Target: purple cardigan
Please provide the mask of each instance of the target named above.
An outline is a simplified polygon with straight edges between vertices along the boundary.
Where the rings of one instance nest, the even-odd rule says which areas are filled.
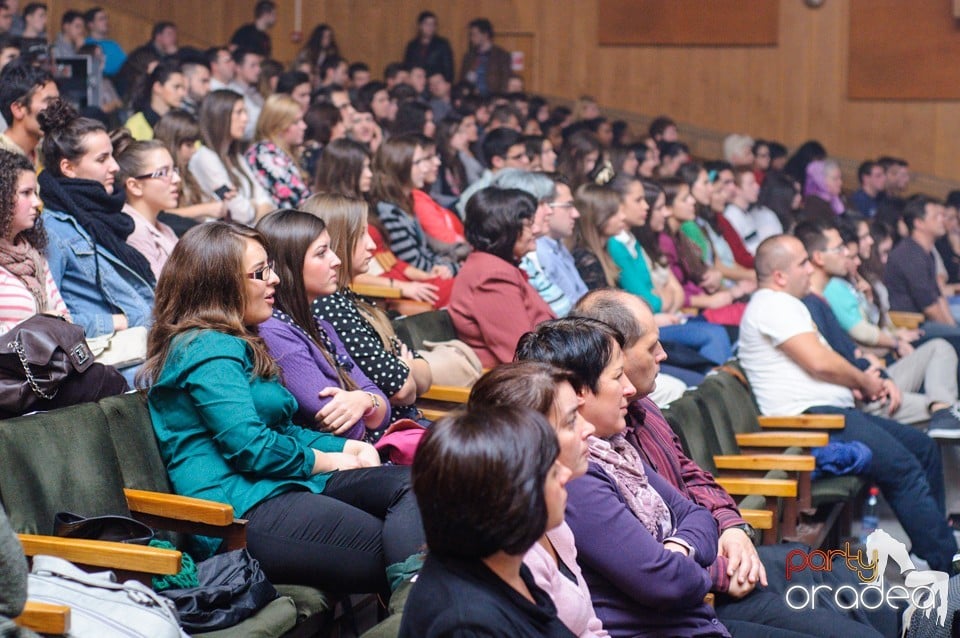
[[[283,384],[298,402],[298,409],[294,419],[296,423],[312,429],[317,427],[313,416],[331,400],[327,397],[321,398],[317,395],[322,389],[333,386],[339,387],[339,381],[335,370],[327,361],[319,347],[310,340],[304,332],[275,318],[271,318],[259,325],[259,334],[264,340],[271,355],[281,368]],[[376,429],[386,426],[390,421],[389,400],[352,360],[332,326],[324,320],[318,320],[318,325],[325,330],[338,354],[352,365],[349,375],[361,390],[375,394],[388,408],[383,420]],[[365,428],[362,421],[358,421],[351,429],[341,435],[345,438],[362,439]]]
[[[716,560],[718,538],[717,525],[708,510],[689,501],[646,465],[650,485],[663,497],[671,512],[676,531],[672,536],[679,537],[695,549],[692,558],[664,549],[661,540],[650,534],[628,508],[616,483],[599,465],[591,462],[586,475],[567,484],[568,498],[565,518],[575,537],[578,561],[591,592],[595,611],[611,636],[695,636],[707,635],[730,636],[711,607],[703,601],[713,582],[706,568]]]

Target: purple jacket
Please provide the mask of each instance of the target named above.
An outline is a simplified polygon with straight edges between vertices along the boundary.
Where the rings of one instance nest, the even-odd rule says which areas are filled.
[[[664,549],[662,541],[648,532],[628,508],[616,483],[601,467],[591,462],[586,476],[567,484],[568,498],[565,518],[575,537],[579,563],[592,595],[595,610],[611,636],[730,636],[712,609],[703,599],[711,589],[712,579],[706,568],[716,559],[718,537],[717,526],[709,511],[687,500],[661,477],[647,467],[650,484],[664,499],[671,512],[676,531],[672,536],[679,537],[695,549],[692,558]]]
[[[294,418],[295,423],[315,429],[315,414],[331,400],[327,397],[321,398],[317,395],[322,389],[333,386],[339,387],[339,381],[335,370],[327,361],[319,347],[310,340],[304,332],[275,318],[271,318],[259,325],[259,334],[264,340],[271,355],[281,368],[283,384],[298,402],[298,410]],[[332,326],[324,320],[318,320],[318,325],[325,330],[338,354],[351,368],[349,375],[361,390],[376,394],[388,407],[385,417],[377,429],[384,427],[390,422],[389,400],[352,360]],[[361,420],[341,437],[362,440],[365,428]]]

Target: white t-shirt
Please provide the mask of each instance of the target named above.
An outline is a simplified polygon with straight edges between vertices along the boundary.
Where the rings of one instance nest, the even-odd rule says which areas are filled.
[[[819,333],[807,308],[800,300],[785,292],[761,289],[754,293],[742,318],[739,339],[739,357],[762,414],[797,415],[814,406],[854,407],[854,398],[851,390],[843,386],[814,379],[780,349],[779,345],[799,334],[814,332],[825,346],[830,347]]]

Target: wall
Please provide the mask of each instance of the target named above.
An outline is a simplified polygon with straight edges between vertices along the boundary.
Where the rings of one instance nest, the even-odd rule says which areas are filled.
[[[885,153],[909,158],[917,187],[938,194],[960,185],[960,158],[956,141],[960,138],[960,101],[851,100],[846,97],[850,10],[849,0],[827,0],[820,9],[808,9],[801,0],[780,0],[778,45],[765,47],[654,47],[597,45],[597,0],[302,0],[305,37],[318,21],[333,24],[343,53],[349,58],[366,60],[375,71],[402,55],[404,43],[413,35],[415,15],[426,7],[438,14],[442,33],[449,38],[458,57],[466,47],[466,22],[477,16],[489,17],[504,40],[526,41],[532,50],[524,73],[530,90],[567,98],[589,93],[611,108],[650,116],[669,112],[679,123],[699,154],[716,155],[725,132],[745,132],[795,145],[811,137],[821,140],[832,153],[846,159],[845,169],[854,168],[858,159]],[[237,25],[250,20],[251,0],[159,0],[135,5],[125,0],[100,0],[110,11],[118,38],[126,46],[146,40],[152,20],[169,16],[179,25],[183,42],[206,45],[226,40]],[[291,60],[298,46],[291,42],[294,0],[280,0],[281,17],[273,32],[277,58]],[[909,14],[941,12],[944,0],[914,0],[901,4]],[[57,21],[65,6],[91,6],[93,2],[51,0],[51,16]],[[121,28],[133,36],[119,36]]]

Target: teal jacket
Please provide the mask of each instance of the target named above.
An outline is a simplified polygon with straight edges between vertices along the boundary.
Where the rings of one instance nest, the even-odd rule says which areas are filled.
[[[607,250],[615,264],[620,268],[620,274],[618,280],[620,288],[643,298],[651,308],[654,313],[660,312],[662,305],[662,301],[659,296],[655,294],[651,274],[643,255],[639,253],[640,248],[639,243],[634,244],[637,252],[632,251],[621,241],[615,237],[610,237],[607,242]]]
[[[243,339],[212,330],[186,332],[174,339],[163,368],[148,394],[148,403],[160,450],[174,488],[178,494],[230,504],[239,518],[255,505],[277,495],[298,490],[322,493],[330,473],[311,475],[314,462],[313,448],[325,452],[341,452],[346,439],[293,425],[292,418],[297,409],[297,402],[278,380],[254,377],[252,353]]]

